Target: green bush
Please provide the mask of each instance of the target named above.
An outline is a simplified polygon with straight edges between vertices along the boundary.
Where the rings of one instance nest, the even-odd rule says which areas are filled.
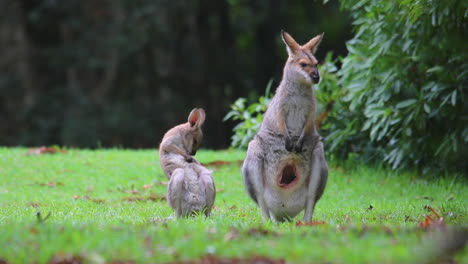
[[[274,81],[270,80],[266,87],[265,95],[260,97],[257,102],[251,104],[247,104],[247,98],[238,98],[231,106],[231,111],[227,113],[223,120],[226,121],[230,119],[242,121],[236,125],[233,129],[234,134],[231,138],[231,146],[241,148],[247,148],[248,144],[252,139],[256,133],[259,129],[262,121],[263,120],[263,116],[272,97],[271,88],[273,82]]]
[[[468,109],[465,102],[468,68],[468,54],[466,50],[467,23],[462,22],[466,20],[467,1],[403,1],[399,3],[391,1],[367,1],[341,0],[342,7],[352,12],[354,20],[355,37],[347,43],[349,54],[344,60],[340,74],[340,83],[346,95],[342,99],[345,106],[340,112],[346,111],[347,127],[337,128],[328,139],[334,142],[332,151],[336,152],[344,147],[352,145],[353,151],[376,160],[382,159],[394,168],[406,167],[414,165],[421,168],[466,168],[466,155],[468,139]],[[361,136],[359,140],[355,141],[355,136]]]

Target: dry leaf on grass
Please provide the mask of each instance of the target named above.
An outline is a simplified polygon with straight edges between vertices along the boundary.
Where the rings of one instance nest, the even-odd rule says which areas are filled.
[[[296,221],[296,226],[311,226],[326,225],[327,223],[323,221],[316,221],[306,222],[298,221],[297,223]]]
[[[202,163],[203,166],[210,167],[215,167],[219,168],[220,167],[229,165],[233,165],[238,164],[236,165],[241,165],[243,164],[243,160],[231,161],[215,160],[217,161],[213,161],[206,163]]]
[[[286,262],[285,260],[279,259],[274,259],[266,257],[259,257],[259,256],[248,258],[241,259],[239,258],[234,258],[230,259],[226,258],[221,258],[217,256],[209,255],[205,256],[204,256],[200,262],[193,262],[191,263],[210,264],[221,264],[219,263],[226,264],[285,264]]]
[[[27,184],[32,186],[36,185],[41,186],[54,187],[59,186],[63,186],[65,185],[61,182],[50,182],[46,183],[41,183]]]
[[[143,187],[144,191],[145,190],[149,189],[153,187],[153,184],[144,184]]]
[[[165,201],[166,199],[166,197],[162,195],[158,195],[152,194],[153,195],[146,196],[142,196],[126,197],[122,199],[122,200],[130,202],[141,201]]]
[[[418,227],[425,229],[434,228],[443,228],[445,227],[445,223],[442,217],[430,206],[424,206],[425,209],[429,211],[433,215],[424,215],[424,219],[418,225]]]
[[[78,255],[73,255],[61,253],[57,253],[59,254],[54,255],[49,262],[49,264],[79,264],[84,263],[83,257],[82,257]]]
[[[49,147],[41,146],[43,147],[33,148],[30,149],[24,154],[29,155],[35,155],[48,154],[63,153],[67,153],[67,151],[65,150],[53,147]]]

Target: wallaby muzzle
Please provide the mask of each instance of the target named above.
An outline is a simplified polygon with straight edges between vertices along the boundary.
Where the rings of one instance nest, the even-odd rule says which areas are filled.
[[[310,76],[314,84],[315,84],[319,83],[320,79],[320,77],[319,73],[317,69],[314,69],[311,75]]]

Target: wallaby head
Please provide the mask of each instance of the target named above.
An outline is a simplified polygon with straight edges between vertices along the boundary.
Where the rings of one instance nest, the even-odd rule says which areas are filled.
[[[186,134],[183,138],[183,143],[184,147],[188,153],[192,156],[196,154],[197,149],[199,148],[203,138],[202,126],[205,120],[206,115],[204,110],[201,108],[195,108],[190,112],[188,119]]]
[[[309,85],[313,83],[319,83],[320,77],[317,67],[318,62],[314,55],[319,45],[322,40],[324,33],[318,35],[305,44],[301,46],[286,32],[282,31],[281,33],[282,37],[287,49],[289,56],[284,69],[284,74],[283,79],[290,81],[298,81],[304,84]]]

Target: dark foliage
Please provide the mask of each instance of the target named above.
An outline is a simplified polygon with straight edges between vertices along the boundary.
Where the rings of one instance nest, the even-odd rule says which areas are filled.
[[[193,107],[203,107],[207,112],[206,134],[204,147],[217,148],[228,146],[233,123],[222,122],[222,117],[228,112],[230,103],[240,96],[256,97],[263,92],[265,83],[272,77],[279,76],[284,62],[285,52],[279,37],[280,29],[287,29],[301,40],[323,31],[327,36],[322,49],[345,53],[345,40],[350,38],[348,18],[339,11],[338,3],[323,5],[321,1],[288,1],[270,0],[248,1],[225,0],[221,1],[109,0],[100,1],[82,0],[57,1],[53,0],[21,1],[0,0],[0,145],[60,145],[82,147],[114,146],[135,147],[154,147],[158,145],[163,133],[172,126],[181,123]]]

